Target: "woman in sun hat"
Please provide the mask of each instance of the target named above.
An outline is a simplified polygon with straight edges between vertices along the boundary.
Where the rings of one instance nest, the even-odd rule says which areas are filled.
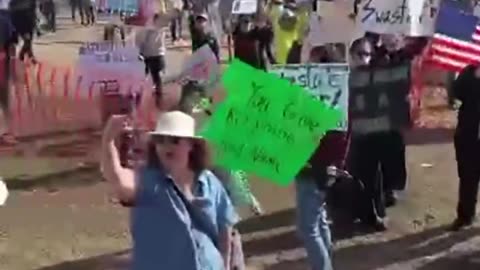
[[[134,171],[121,166],[115,140],[127,127],[127,116],[112,116],[105,129],[102,141],[102,174],[112,186],[120,200],[133,206],[132,211],[131,228],[133,243],[133,258],[132,269],[137,270],[161,269],[168,270],[204,270],[229,269],[231,236],[232,226],[238,221],[238,217],[220,181],[209,171],[205,169],[208,165],[205,144],[201,137],[195,136],[195,119],[179,110],[160,114],[154,131],[150,132],[150,143],[146,167]]]

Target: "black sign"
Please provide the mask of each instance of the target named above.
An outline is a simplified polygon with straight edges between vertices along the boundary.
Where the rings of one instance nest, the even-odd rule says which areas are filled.
[[[409,126],[410,122],[410,106],[408,101],[408,97],[410,89],[410,67],[409,63],[390,67],[357,69],[351,70],[349,82],[350,90],[350,99],[349,104],[351,112],[350,119],[353,133],[364,134],[383,131],[396,130]]]

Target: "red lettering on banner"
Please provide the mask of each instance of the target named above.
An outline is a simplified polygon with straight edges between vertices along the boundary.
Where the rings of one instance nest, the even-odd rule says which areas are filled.
[[[67,69],[64,73],[64,82],[63,80],[64,86],[64,90],[63,95],[65,98],[68,97],[69,90],[70,74],[70,69]]]
[[[33,104],[30,85],[30,74],[31,66],[30,62],[26,61],[24,63],[24,80],[25,88],[27,96],[28,105],[32,108]]]
[[[43,72],[44,64],[42,63],[38,63],[38,68],[36,74],[36,79],[38,90],[40,95],[44,94],[43,93],[42,87],[43,87],[42,83],[43,77]]]
[[[74,96],[77,101],[80,97],[81,87],[81,83],[83,78],[81,75],[77,77],[77,80],[75,88],[75,92]]]
[[[57,73],[57,69],[58,68],[54,67],[52,69],[51,67],[50,80],[49,79],[50,87],[50,95],[53,95],[56,91],[55,92],[56,84],[55,82]]]
[[[95,86],[93,83],[89,85],[88,94],[89,101],[90,100],[94,99],[93,98],[93,91]]]

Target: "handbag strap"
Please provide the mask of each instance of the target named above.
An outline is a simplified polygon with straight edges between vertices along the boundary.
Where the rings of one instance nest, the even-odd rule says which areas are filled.
[[[198,210],[185,196],[182,191],[181,191],[171,179],[166,180],[171,182],[170,183],[177,194],[183,202],[187,210],[192,221],[198,229],[205,233],[211,240],[217,249],[219,250],[218,240],[215,233],[214,232],[210,225],[205,223],[201,213]]]

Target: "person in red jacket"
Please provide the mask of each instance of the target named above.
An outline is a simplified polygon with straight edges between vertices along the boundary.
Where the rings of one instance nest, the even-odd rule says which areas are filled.
[[[300,172],[297,176],[296,186],[297,198],[296,204],[297,212],[297,230],[305,246],[312,269],[329,270],[333,269],[330,256],[331,252],[332,244],[330,229],[327,220],[326,204],[328,175],[327,170],[330,166],[334,166],[338,168],[343,168],[344,166],[349,143],[349,136],[347,132],[331,130],[322,138],[319,145],[307,164]],[[332,59],[325,47],[314,47],[310,53],[310,63],[334,62],[338,62],[338,59]]]

